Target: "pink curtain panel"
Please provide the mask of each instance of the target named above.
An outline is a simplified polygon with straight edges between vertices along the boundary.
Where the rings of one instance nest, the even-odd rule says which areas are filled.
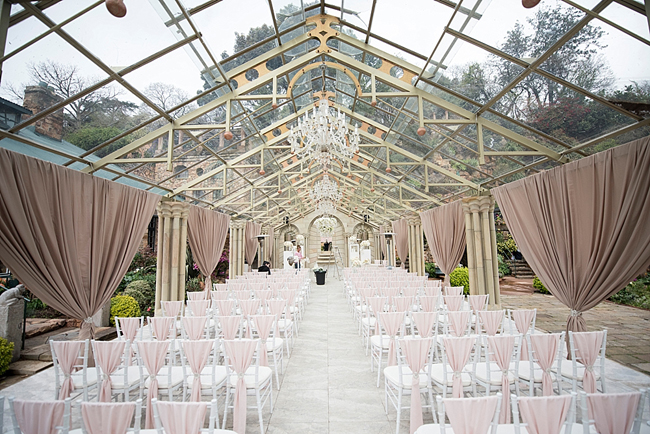
[[[443,340],[444,348],[447,359],[447,361],[453,372],[452,393],[452,397],[461,399],[463,390],[462,377],[462,372],[465,366],[468,362],[475,342],[475,337],[445,337]]]
[[[590,418],[594,420],[596,431],[600,434],[629,434],[633,426],[637,410],[641,395],[639,391],[630,393],[604,394],[591,394],[587,395],[587,404]]]
[[[192,255],[203,276],[205,276],[205,289],[206,293],[212,289],[211,275],[215,269],[220,259],[225,243],[228,232],[231,216],[226,214],[221,213],[201,207],[190,205],[190,210],[187,222],[187,232],[188,240]]]
[[[404,270],[408,253],[408,220],[404,218],[399,220],[392,222],[392,228],[395,235],[394,237],[396,250],[399,257],[401,261],[401,268]]]
[[[238,433],[246,433],[246,413],[247,407],[246,400],[247,392],[244,374],[253,361],[253,357],[258,346],[258,341],[250,340],[236,340],[230,341],[226,340],[224,343],[226,353],[230,363],[238,378],[235,388],[233,420],[233,430]]]
[[[261,224],[252,222],[253,221],[247,221],[245,227],[245,258],[250,268],[253,264],[259,243],[256,237],[261,234]]]

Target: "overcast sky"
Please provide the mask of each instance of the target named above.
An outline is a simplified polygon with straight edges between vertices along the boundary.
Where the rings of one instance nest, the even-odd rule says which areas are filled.
[[[127,17],[120,19],[111,17],[102,5],[63,28],[109,66],[117,68],[129,65],[173,43],[178,39],[165,26],[152,3],[139,0],[126,2],[128,9]],[[429,0],[378,0],[372,31],[429,57],[451,13],[451,9]],[[267,0],[229,0],[221,2],[204,12],[195,15],[195,22],[218,61],[223,50],[231,54],[236,32],[247,33],[249,28],[272,23]],[[2,96],[7,97],[6,86],[10,83],[17,87],[27,81],[27,67],[29,63],[50,59],[61,63],[77,65],[82,75],[101,79],[106,76],[103,72],[57,35],[52,34],[3,63]],[[616,88],[634,81],[650,80],[650,47],[601,22],[597,22],[607,33],[602,41],[607,47],[601,53],[616,77]],[[124,77],[141,92],[150,82],[161,82],[175,85],[193,96],[202,86],[198,68],[184,49],[179,49]],[[520,0],[493,0],[484,12],[482,18],[469,31],[470,36],[497,47],[517,20],[523,22],[536,11],[522,8]],[[650,39],[646,18],[617,4],[611,4],[602,15],[639,33],[643,37]],[[9,29],[6,53],[10,52],[47,28],[37,20],[31,18]],[[467,44],[460,44],[452,60],[446,61],[451,67],[486,60],[486,52]],[[48,9],[46,14],[56,22],[62,21],[81,8],[91,4],[91,0],[66,0]],[[359,11],[359,19],[350,17],[354,24],[361,25],[368,22],[371,0],[345,0],[345,8]],[[423,62],[384,44],[371,41],[374,45],[422,66]],[[276,12],[291,1],[273,1]],[[123,88],[122,98],[135,101],[135,97]],[[188,0],[183,3],[189,8],[204,1],[197,0]],[[582,0],[577,2],[591,8],[595,4],[595,0]],[[558,0],[542,0],[543,5],[554,6]],[[476,0],[468,0],[462,4],[471,6]]]

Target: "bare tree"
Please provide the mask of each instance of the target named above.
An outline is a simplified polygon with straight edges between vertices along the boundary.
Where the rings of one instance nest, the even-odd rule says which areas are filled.
[[[155,82],[146,87],[143,92],[146,97],[147,97],[159,107],[170,114],[175,117],[180,117],[196,108],[194,103],[187,104],[177,109],[172,111],[175,107],[179,106],[191,98],[184,90],[183,90],[172,85],[159,82]],[[153,114],[153,110],[149,107],[143,104],[142,109],[147,112]]]

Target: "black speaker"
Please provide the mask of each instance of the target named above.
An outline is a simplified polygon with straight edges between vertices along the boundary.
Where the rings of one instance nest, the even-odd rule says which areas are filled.
[[[366,214],[364,216],[363,214],[363,219],[365,223],[368,223],[370,220],[370,216]]]
[[[283,223],[287,225],[289,224],[289,216],[285,216],[284,218],[283,216]]]

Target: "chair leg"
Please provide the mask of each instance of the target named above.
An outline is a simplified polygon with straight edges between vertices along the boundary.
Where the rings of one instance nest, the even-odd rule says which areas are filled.
[[[396,424],[396,434],[399,434],[400,428],[402,404],[402,389],[400,386],[398,393],[397,411]]]
[[[230,396],[230,390],[228,386],[226,386],[226,396],[224,406],[224,414],[222,422],[222,429],[226,429],[227,417],[228,408],[228,404]]]
[[[263,424],[262,409],[261,401],[260,396],[259,389],[256,389],[256,398],[258,411],[258,415],[260,428],[260,434],[264,434]],[[272,382],[270,386],[268,386],[272,389]]]

